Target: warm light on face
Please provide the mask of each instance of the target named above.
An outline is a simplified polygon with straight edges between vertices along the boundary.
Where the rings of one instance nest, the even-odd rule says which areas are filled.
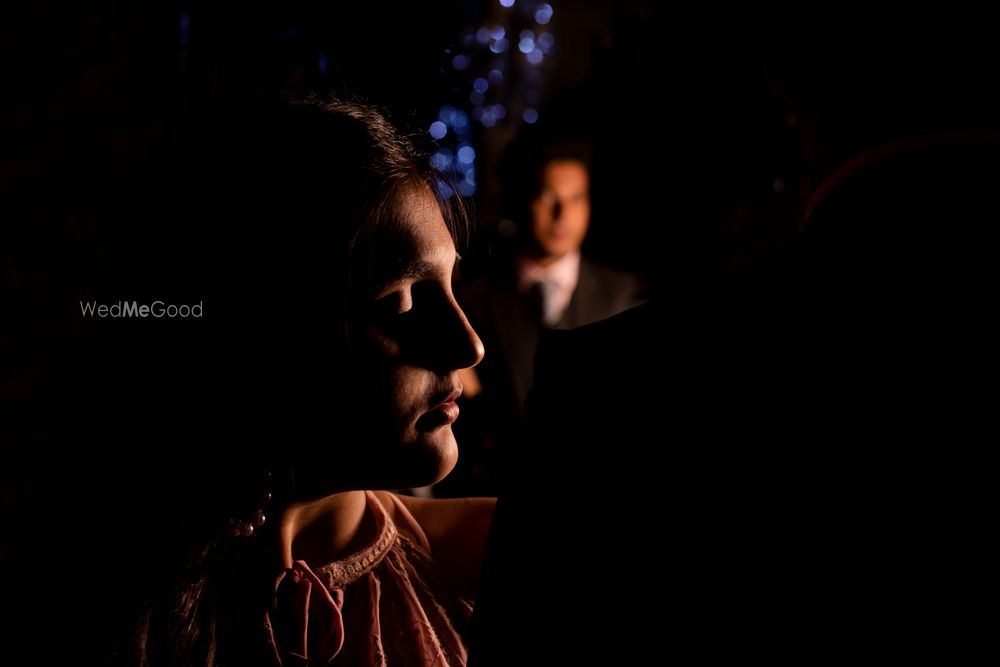
[[[395,472],[384,483],[389,488],[425,485],[437,481],[451,470],[457,459],[457,448],[450,424],[458,417],[453,396],[462,389],[458,371],[478,364],[483,355],[483,347],[456,300],[452,289],[453,273],[458,260],[455,246],[435,197],[426,189],[402,195],[398,223],[375,238],[371,301],[356,328],[365,354],[363,406],[373,449],[378,449],[381,469]]]
[[[587,233],[590,217],[589,174],[586,166],[578,160],[557,160],[546,164],[541,173],[539,195],[531,202],[532,228],[536,244],[544,257],[554,259],[579,250]]]

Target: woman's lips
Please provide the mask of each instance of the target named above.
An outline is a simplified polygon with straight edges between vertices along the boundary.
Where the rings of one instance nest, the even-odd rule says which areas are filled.
[[[419,430],[432,430],[441,426],[453,424],[458,418],[460,411],[456,401],[461,395],[461,389],[451,392],[438,404],[419,418],[416,425]]]
[[[460,411],[456,401],[448,401],[435,408],[434,412],[440,412],[445,420],[445,423],[450,424],[457,420]]]

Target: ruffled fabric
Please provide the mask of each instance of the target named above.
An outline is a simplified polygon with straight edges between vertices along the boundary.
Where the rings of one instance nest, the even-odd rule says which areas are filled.
[[[265,622],[265,628],[268,632],[270,644],[274,647],[278,664],[287,667],[329,664],[341,650],[344,642],[344,625],[341,611],[344,597],[343,591],[338,589],[327,589],[304,561],[296,561],[291,569],[284,571],[276,580],[274,603]]]
[[[281,574],[275,584],[274,603],[265,620],[265,629],[277,663],[282,667],[300,667],[335,664],[381,667],[446,667],[465,666],[467,656],[462,634],[473,612],[470,602],[440,587],[432,573],[429,544],[421,528],[398,499],[393,495],[396,517],[416,540],[401,534],[375,495],[366,491],[368,507],[376,527],[376,536],[371,544],[348,557],[313,570],[302,560]]]

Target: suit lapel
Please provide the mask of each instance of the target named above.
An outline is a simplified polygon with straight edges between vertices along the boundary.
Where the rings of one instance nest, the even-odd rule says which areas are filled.
[[[518,293],[514,285],[509,285],[497,293],[491,304],[496,340],[508,371],[510,381],[516,395],[521,401],[525,397],[532,381],[532,365],[535,351],[541,331],[541,325],[536,314],[532,312],[524,296]]]
[[[555,328],[562,329],[569,329],[577,327],[595,320],[593,309],[594,297],[597,287],[594,275],[586,259],[581,258],[578,281],[568,306]]]

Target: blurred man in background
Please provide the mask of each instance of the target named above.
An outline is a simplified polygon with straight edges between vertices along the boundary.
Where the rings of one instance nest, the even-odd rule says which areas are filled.
[[[592,159],[589,145],[579,141],[562,140],[545,142],[527,147],[516,145],[507,160],[510,216],[519,222],[517,247],[511,258],[498,261],[487,273],[468,285],[460,297],[490,352],[490,360],[464,378],[466,397],[480,404],[471,406],[479,418],[480,434],[462,439],[466,463],[477,461],[473,448],[478,439],[485,447],[503,448],[506,443],[524,438],[524,403],[531,385],[534,354],[542,331],[573,328],[606,319],[641,302],[642,283],[635,275],[605,266],[585,257],[581,250],[591,222],[590,176]],[[492,470],[469,472],[474,486],[464,492],[495,494]]]

